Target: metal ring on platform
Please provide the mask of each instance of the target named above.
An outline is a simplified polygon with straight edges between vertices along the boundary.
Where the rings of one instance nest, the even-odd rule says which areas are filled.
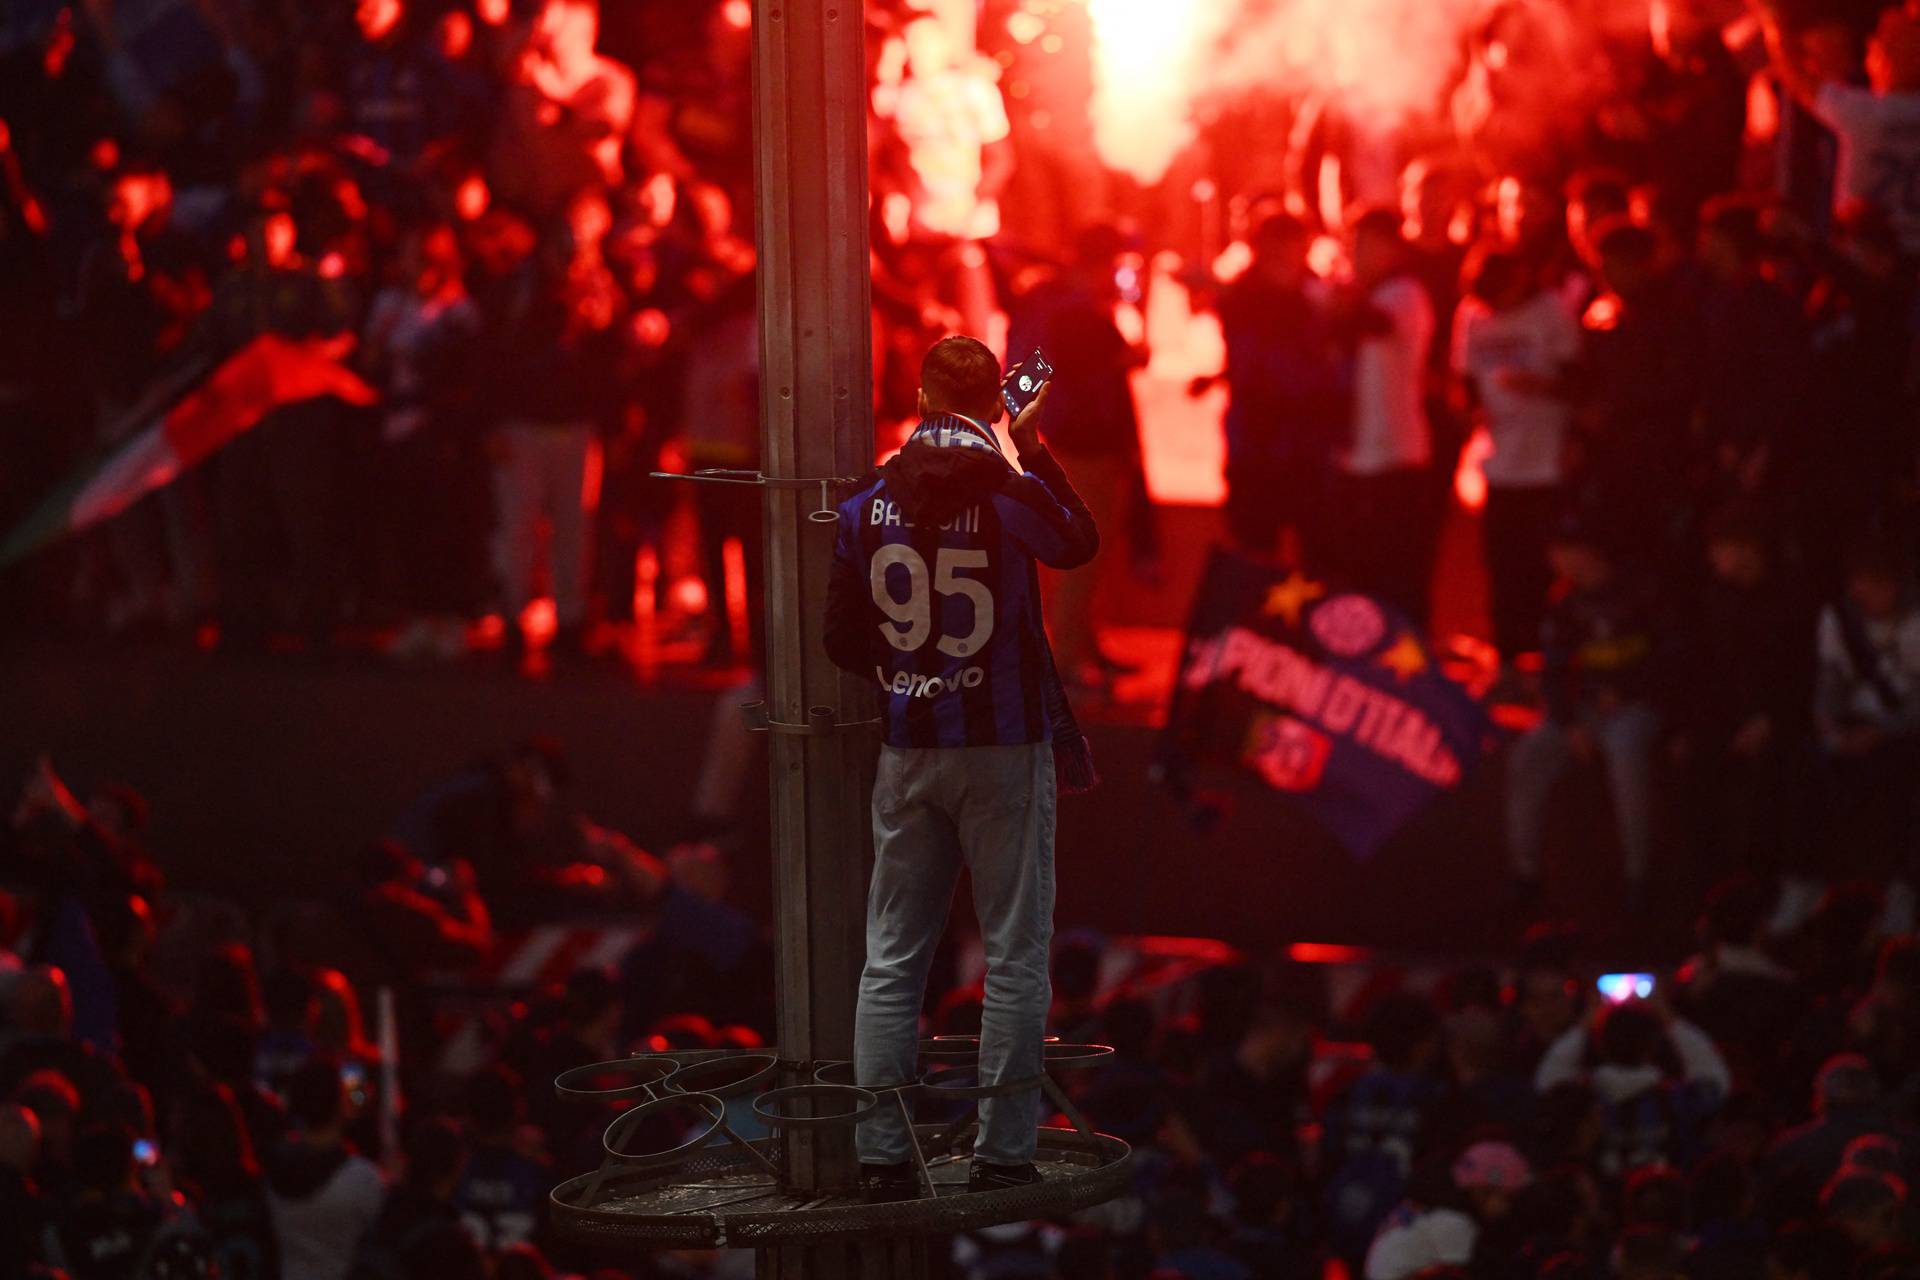
[[[844,1060],[822,1062],[816,1064],[812,1076],[812,1082],[821,1085],[860,1087],[855,1079],[853,1062]]]
[[[741,1097],[755,1090],[773,1075],[779,1064],[778,1053],[756,1051],[710,1058],[683,1065],[669,1075],[662,1085],[669,1093],[704,1094],[725,1100]]]
[[[726,1109],[720,1098],[710,1094],[689,1092],[671,1094],[641,1104],[621,1113],[602,1134],[602,1146],[607,1155],[632,1170],[663,1170],[688,1160],[725,1127]],[[676,1146],[651,1152],[631,1152],[623,1149],[621,1143],[640,1122],[667,1113],[697,1109],[703,1114],[705,1126],[692,1137]]]
[[[911,1093],[919,1088],[919,1081],[909,1081],[896,1085],[862,1084],[857,1081],[853,1063],[849,1061],[831,1061],[817,1064],[813,1074],[813,1084],[860,1088],[883,1098],[887,1095]]]
[[[755,1098],[752,1105],[754,1114],[769,1127],[778,1129],[815,1130],[850,1127],[866,1119],[879,1106],[879,1098],[873,1091],[849,1085],[815,1083],[785,1087],[771,1090]],[[837,1101],[851,1104],[851,1109],[831,1116],[800,1116],[778,1109],[784,1103],[802,1101]]]
[[[640,1095],[653,1096],[653,1086],[660,1085],[683,1065],[650,1055],[599,1062],[567,1070],[554,1079],[555,1094],[564,1101],[607,1102]],[[625,1082],[612,1087],[589,1087],[591,1080],[620,1078]]]
[[[953,1085],[942,1083],[944,1079],[956,1076],[977,1079],[977,1070],[965,1065],[930,1068],[920,1079],[920,1088],[928,1094],[949,1099],[984,1099],[1006,1097],[1038,1089],[1042,1086],[1046,1076],[1041,1074],[1014,1081],[990,1085]]]
[[[920,1041],[918,1045],[918,1056],[924,1060],[940,1062],[969,1062],[977,1059],[980,1049],[980,1037],[968,1035],[943,1035]]]
[[[1081,1069],[1093,1066],[1115,1055],[1115,1048],[1106,1045],[1050,1043],[1043,1045],[1043,1062],[1046,1068],[1068,1070]]]

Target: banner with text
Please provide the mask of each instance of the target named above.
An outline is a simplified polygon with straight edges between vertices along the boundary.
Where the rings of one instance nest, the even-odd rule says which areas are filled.
[[[1374,597],[1340,589],[1297,568],[1269,568],[1217,550],[1196,594],[1168,716],[1161,758],[1169,763],[1228,762],[1247,769],[1296,800],[1357,856],[1368,857],[1438,795],[1459,785],[1478,757],[1487,725],[1480,706],[1465,689],[1442,673],[1417,631],[1398,612]]]

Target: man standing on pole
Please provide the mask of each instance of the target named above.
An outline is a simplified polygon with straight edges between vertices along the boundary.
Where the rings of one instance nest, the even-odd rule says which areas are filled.
[[[989,427],[1001,414],[1000,364],[983,343],[951,336],[934,345],[921,365],[920,426],[874,481],[841,505],[827,609],[825,644],[835,664],[883,689],[883,741],[873,795],[875,855],[855,1037],[855,1074],[860,1086],[884,1088],[913,1082],[925,985],[963,864],[970,872],[988,966],[979,1060],[979,1083],[986,1086],[1038,1079],[1051,992],[1048,971],[1054,895],[1055,774],[1070,792],[1093,784],[1091,759],[1060,688],[1040,614],[1035,562],[1067,570],[1088,563],[1099,546],[1094,520],[1037,434],[1046,391],[1017,417],[1010,431],[1020,466],[1009,464]],[[983,1100],[969,1190],[990,1190],[1033,1182],[1040,1091]],[[863,1187],[873,1199],[906,1198],[916,1192],[909,1134],[897,1110],[883,1106],[858,1132]]]

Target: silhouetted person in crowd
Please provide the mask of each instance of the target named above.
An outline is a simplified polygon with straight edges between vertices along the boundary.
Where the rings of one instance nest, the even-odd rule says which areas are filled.
[[[454,1200],[471,1235],[488,1254],[533,1241],[544,1219],[548,1194],[556,1175],[537,1145],[537,1131],[528,1129],[524,1087],[519,1076],[502,1064],[476,1073],[467,1085],[467,1109],[471,1148]]]
[[[1236,546],[1254,556],[1318,557],[1322,552],[1329,456],[1346,420],[1344,369],[1333,346],[1326,290],[1306,263],[1312,235],[1307,225],[1287,212],[1274,212],[1257,226],[1252,237],[1253,260],[1243,275],[1223,292],[1217,306],[1226,347],[1225,377],[1230,397],[1224,420],[1227,529]],[[1212,383],[1210,378],[1195,382],[1195,392]]]
[[[1814,723],[1824,763],[1830,810],[1847,838],[1845,852],[1867,874],[1892,877],[1911,888],[1916,882],[1915,855],[1920,852],[1920,790],[1909,784],[1920,768],[1920,607],[1914,601],[1909,560],[1885,544],[1868,544],[1850,558],[1843,597],[1826,608],[1818,623]]]
[[[1699,331],[1673,272],[1659,260],[1659,242],[1648,228],[1617,217],[1593,229],[1599,273],[1606,291],[1587,309],[1582,373],[1576,392],[1577,455],[1572,477],[1574,496],[1583,508],[1605,521],[1607,534],[1624,552],[1650,566],[1664,564],[1686,524],[1690,427],[1698,397]]]
[[[1575,1026],[1550,1049],[1535,1073],[1535,1088],[1542,1093],[1565,1081],[1582,1080],[1593,1089],[1603,1108],[1603,1130],[1598,1160],[1602,1173],[1620,1178],[1643,1166],[1692,1160],[1707,1119],[1724,1103],[1732,1083],[1729,1067],[1710,1038],[1698,1027],[1678,1017],[1657,993],[1655,1001],[1635,1000],[1605,1007],[1588,1025]]]
[[[1015,366],[1039,347],[1055,368],[1041,438],[1058,459],[1110,547],[1127,544],[1136,563],[1152,558],[1151,538],[1142,526],[1145,492],[1142,441],[1130,375],[1145,361],[1145,353],[1129,343],[1112,320],[1118,292],[1114,274],[1126,240],[1114,226],[1096,223],[1077,234],[1071,265],[1055,278],[1040,285],[1014,304],[1010,322],[1008,363]],[[1098,563],[1041,575],[1047,590],[1047,626],[1060,672],[1070,685],[1100,689],[1124,669],[1101,645],[1099,585],[1103,570]]]
[[[359,1240],[348,1275],[353,1280],[488,1280],[488,1271],[481,1250],[462,1225],[454,1197],[467,1162],[468,1151],[464,1132],[452,1121],[437,1118],[416,1121],[404,1140],[405,1169],[401,1179],[389,1189],[376,1217]]]
[[[1432,434],[1425,407],[1429,351],[1438,325],[1432,303],[1414,274],[1398,211],[1379,207],[1363,214],[1352,226],[1353,278],[1350,293],[1337,304],[1336,329],[1352,345],[1352,403],[1346,434],[1336,441],[1331,499],[1333,519],[1328,532],[1333,564],[1354,587],[1380,595],[1420,626],[1426,622],[1440,508],[1429,475],[1434,459]]]
[[[1439,1074],[1442,1039],[1440,1017],[1427,999],[1405,991],[1385,994],[1367,1015],[1367,1040],[1374,1054],[1371,1064],[1327,1110],[1323,1157],[1331,1174],[1322,1190],[1328,1216],[1327,1234],[1335,1252],[1359,1262],[1374,1234],[1406,1192],[1409,1178],[1426,1152],[1431,1129],[1430,1114],[1445,1089]]]
[[[1714,512],[1705,523],[1706,576],[1694,596],[1687,628],[1675,722],[1678,749],[1688,777],[1688,802],[1695,853],[1711,868],[1725,870],[1756,866],[1801,872],[1804,859],[1796,847],[1805,834],[1796,821],[1808,792],[1803,781],[1812,663],[1812,605],[1757,506],[1737,501]]]
[[[288,1082],[288,1104],[294,1132],[268,1159],[267,1176],[272,1219],[280,1245],[282,1280],[347,1280],[354,1256],[345,1241],[358,1241],[379,1213],[385,1190],[383,1176],[371,1162],[357,1153],[344,1136],[347,1101],[340,1060],[318,1055],[301,1067]]]
[[[221,1280],[278,1280],[281,1274],[279,1242],[269,1201],[266,1179],[230,1089],[222,1084],[209,1083],[189,1088],[174,1107],[169,1148],[176,1182],[194,1205]]]
[[[1515,744],[1508,764],[1507,822],[1513,865],[1523,895],[1530,898],[1538,892],[1548,806],[1555,782],[1571,764],[1600,760],[1606,768],[1631,902],[1644,902],[1653,856],[1653,774],[1672,638],[1653,584],[1621,563],[1620,555],[1590,526],[1568,518],[1551,538],[1550,553],[1559,581],[1542,629],[1546,718]]]
[[[0,1104],[0,1279],[23,1280],[40,1257],[43,1233],[53,1209],[33,1178],[38,1157],[41,1133],[40,1122],[31,1110],[16,1103]]]
[[[165,1197],[153,1195],[141,1184],[135,1149],[138,1135],[123,1125],[97,1125],[81,1131],[74,1144],[78,1192],[59,1207],[48,1240],[49,1261],[78,1280],[140,1280],[154,1274],[176,1275],[186,1280],[213,1280],[217,1274],[204,1237],[180,1205]]]
[[[1537,648],[1552,575],[1546,545],[1564,504],[1571,443],[1571,374],[1582,350],[1579,326],[1563,298],[1543,282],[1521,253],[1488,244],[1478,249],[1467,261],[1468,293],[1453,318],[1452,364],[1488,432],[1493,452],[1481,466],[1487,482],[1484,539],[1494,643],[1505,663]]]

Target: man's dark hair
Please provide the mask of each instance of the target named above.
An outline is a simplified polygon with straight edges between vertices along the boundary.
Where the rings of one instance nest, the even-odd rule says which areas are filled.
[[[997,417],[998,398],[1002,375],[999,363],[989,348],[975,338],[955,335],[942,339],[930,348],[922,362],[919,380],[930,410],[936,413],[956,413],[984,421]]]
[[[341,1116],[344,1100],[340,1059],[330,1054],[317,1054],[302,1064],[288,1079],[286,1091],[289,1116],[303,1130],[325,1129],[337,1124]]]

